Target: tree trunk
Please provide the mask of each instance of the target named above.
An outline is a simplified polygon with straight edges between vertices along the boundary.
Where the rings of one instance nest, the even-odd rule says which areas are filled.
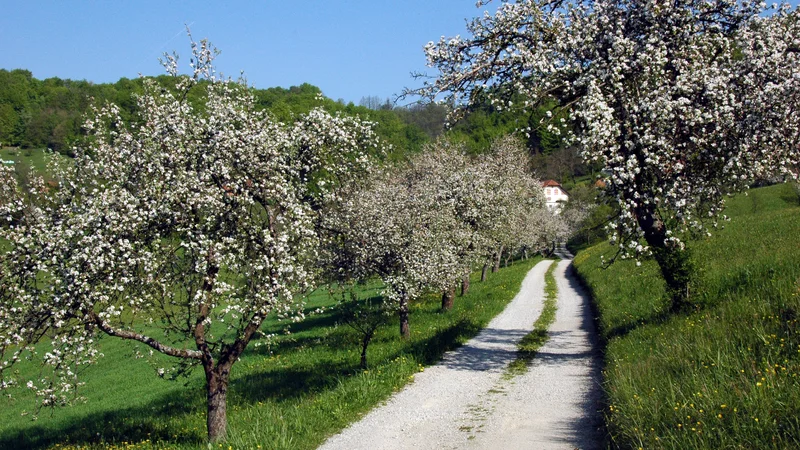
[[[208,438],[209,442],[214,443],[224,441],[227,436],[227,405],[226,400],[229,377],[229,373],[226,369],[221,373],[213,369],[206,369],[207,387],[207,424]]]
[[[373,331],[366,333],[362,342],[362,348],[360,364],[361,362],[361,368],[365,370],[367,369],[367,352],[368,346],[374,334],[374,329]]]
[[[664,247],[653,249],[654,258],[658,264],[662,275],[668,287],[668,293],[671,299],[671,311],[676,312],[685,309],[690,306],[689,297],[690,295],[689,288],[694,270],[691,262],[689,250],[674,249]]]
[[[487,278],[487,274],[489,266],[488,264],[484,264],[482,268],[481,278],[481,282],[485,282]]]
[[[502,259],[502,255],[504,247],[501,245],[497,253],[495,258],[494,263],[492,270],[493,273],[499,271],[501,259]]]
[[[466,274],[462,277],[461,290],[461,296],[462,296],[466,295],[469,291],[470,287],[470,273]]]
[[[362,349],[360,361],[360,367],[364,370],[368,369],[367,360],[367,344],[362,344]]]
[[[643,206],[636,210],[637,223],[643,231],[646,242],[650,246],[655,260],[659,266],[662,276],[666,283],[671,300],[671,310],[675,312],[685,308],[689,305],[688,301],[689,295],[689,286],[694,271],[691,261],[689,251],[676,248],[668,248],[665,240],[667,239],[666,228],[658,218],[652,207]]]
[[[528,259],[528,250],[529,249],[525,248],[523,250],[523,259],[526,260]]]
[[[451,309],[454,305],[455,293],[455,286],[451,286],[446,289],[443,293],[442,298],[442,303],[441,308],[443,311],[447,311]]]
[[[410,338],[409,317],[409,308],[407,296],[403,295],[400,300],[399,310],[400,328],[400,333],[401,337],[405,339]]]

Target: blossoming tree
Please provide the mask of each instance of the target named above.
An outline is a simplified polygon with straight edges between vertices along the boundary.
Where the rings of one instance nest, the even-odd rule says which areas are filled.
[[[422,181],[426,175],[418,167],[406,166],[375,171],[361,183],[340,192],[341,200],[323,216],[323,228],[328,230],[328,263],[332,271],[340,274],[342,280],[365,281],[373,277],[381,278],[386,285],[383,295],[387,302],[399,313],[401,337],[410,337],[409,318],[409,303],[423,293],[433,290],[442,292],[459,277],[460,269],[452,240],[459,235],[459,226],[447,204],[436,204],[433,194]]]
[[[501,3],[496,12],[473,20],[468,26],[471,35],[428,43],[426,49],[429,65],[438,69],[439,75],[414,93],[430,96],[445,94],[455,104],[464,104],[487,93],[522,94],[523,104],[515,104],[505,96],[492,99],[501,108],[530,108],[541,102],[556,101],[575,122],[551,121],[543,125],[557,133],[567,133],[581,146],[583,159],[604,165],[609,195],[618,202],[620,214],[612,223],[612,240],[618,244],[622,257],[654,255],[673,294],[673,308],[683,305],[691,272],[683,243],[687,236],[706,232],[723,210],[725,194],[745,187],[755,177],[789,169],[798,162],[800,84],[798,11],[785,6],[769,16],[760,2],[727,0],[596,0],[520,0]]]
[[[368,165],[368,153],[379,150],[369,124],[315,109],[292,124],[283,124],[256,110],[246,84],[219,78],[212,67],[215,51],[206,41],[192,44],[192,76],[179,76],[176,57],[167,57],[164,66],[178,80],[175,91],[165,89],[145,78],[143,94],[138,97],[138,116],[126,124],[113,103],[97,109],[86,125],[89,136],[75,151],[74,163],[59,172],[60,188],[44,202],[25,204],[21,195],[0,203],[0,239],[11,244],[0,260],[0,369],[3,389],[26,381],[46,405],[69,404],[79,383],[79,368],[98,359],[98,337],[107,336],[134,341],[178,360],[175,370],[201,365],[206,377],[208,438],[213,442],[226,437],[226,395],[232,368],[269,314],[298,318],[296,295],[312,286],[317,238],[314,215],[334,185]],[[9,368],[23,358],[39,358],[46,367],[45,376],[32,380],[15,380]],[[190,105],[186,95],[193,90],[202,91],[202,105]]]
[[[524,247],[534,250],[539,250],[542,237],[551,233],[552,221],[547,219],[552,215],[545,205],[543,189],[539,181],[530,172],[530,161],[527,151],[518,139],[511,137],[504,137],[493,142],[488,154],[476,161],[476,170],[480,175],[480,183],[478,191],[482,197],[476,204],[480,232],[484,238],[485,245],[481,250],[484,267],[482,278],[484,280],[487,268],[491,266],[493,271],[497,271],[504,253],[509,255]]]
[[[401,336],[409,336],[409,303],[425,292],[443,292],[442,309],[447,310],[453,306],[456,285],[460,280],[465,291],[468,287],[463,280],[477,265],[497,257],[499,247],[515,248],[524,245],[533,248],[545,232],[540,226],[551,223],[538,218],[549,213],[544,205],[544,195],[538,182],[527,170],[527,155],[519,143],[510,138],[498,140],[490,154],[471,159],[460,145],[441,139],[398,167],[386,167],[339,191],[338,199],[322,217],[323,227],[327,232],[326,261],[332,278],[342,283],[362,281],[379,276],[386,284],[385,299],[399,312]]]

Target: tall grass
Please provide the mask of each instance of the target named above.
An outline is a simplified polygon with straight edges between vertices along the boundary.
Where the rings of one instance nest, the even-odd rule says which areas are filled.
[[[360,369],[360,334],[341,322],[340,313],[326,293],[318,292],[309,299],[308,310],[326,307],[325,311],[290,327],[291,334],[284,333],[285,323],[270,321],[265,326],[265,333],[277,333],[276,339],[258,347],[252,346],[234,366],[228,400],[229,440],[222,447],[249,449],[315,448],[328,436],[340,430],[413,380],[415,374],[439,359],[444,351],[460,345],[486,325],[516,295],[526,272],[542,258],[533,258],[500,270],[482,284],[474,278],[470,294],[456,299],[454,308],[447,312],[440,312],[440,296],[431,296],[411,305],[411,339],[399,340],[399,325],[396,319],[379,329],[369,348],[369,370]],[[30,409],[32,402],[21,392],[21,398],[0,402],[0,448],[205,448],[205,406],[202,371],[198,370],[181,383],[157,378],[156,369],[165,360],[152,363],[131,357],[135,345],[115,339],[107,339],[101,344],[105,357],[84,374],[86,403],[42,414],[36,422],[20,414]],[[374,286],[360,296],[377,295],[378,286]],[[35,375],[37,368],[30,366],[19,369]]]
[[[690,245],[699,272],[692,288],[695,311],[677,315],[669,314],[664,283],[652,260],[639,267],[629,260],[616,263],[607,269],[600,268],[600,255],[610,256],[613,250],[605,243],[579,253],[574,263],[591,291],[598,308],[601,336],[605,342],[605,388],[608,402],[605,413],[612,446],[622,448],[800,448],[800,260],[800,204],[790,185],[778,185],[754,190],[730,200],[727,212],[733,219],[711,237]]]

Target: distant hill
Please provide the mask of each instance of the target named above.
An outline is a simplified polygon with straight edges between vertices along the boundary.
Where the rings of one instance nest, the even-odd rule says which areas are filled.
[[[72,142],[80,136],[83,119],[92,104],[112,102],[120,107],[124,118],[132,117],[136,109],[135,95],[142,92],[142,79],[122,78],[114,83],[97,84],[83,80],[52,78],[41,80],[34,78],[30,71],[22,69],[8,70],[0,69],[0,147],[49,148],[58,153],[69,154]],[[431,111],[432,107],[374,109],[335,101],[323,96],[318,87],[306,83],[288,88],[253,89],[258,105],[274,114],[278,119],[286,121],[295,115],[307,112],[315,107],[322,107],[328,111],[360,116],[376,122],[376,131],[393,149],[392,157],[396,158],[409,151],[418,151],[424,143],[441,132],[446,111]],[[166,89],[174,88],[176,79],[166,75],[154,77]],[[197,101],[202,94],[202,90],[192,93]]]
[[[290,121],[292,117],[320,106],[328,111],[360,116],[376,122],[376,131],[392,149],[390,159],[402,159],[406,152],[418,152],[425,143],[443,134],[462,143],[473,153],[481,153],[487,150],[494,139],[514,132],[525,139],[533,159],[533,167],[538,177],[557,180],[571,187],[581,176],[593,178],[594,170],[581,162],[577,149],[564,146],[558,136],[541,128],[540,119],[552,108],[545,106],[534,111],[498,109],[486,98],[469,107],[465,115],[446,129],[447,115],[451,108],[438,103],[417,103],[406,106],[395,106],[387,99],[382,102],[375,97],[365,96],[359,105],[325,97],[319,87],[306,83],[297,86],[253,89],[258,106],[269,111],[282,121]],[[136,111],[135,95],[142,92],[142,79],[120,78],[117,82],[96,84],[88,81],[56,78],[38,80],[26,69],[0,70],[0,146],[27,149],[48,148],[58,153],[69,155],[74,141],[80,136],[83,120],[91,105],[112,102],[120,107],[124,118],[130,118]],[[153,78],[166,88],[174,88],[175,78],[163,75]],[[199,90],[191,95],[190,101],[199,99],[203,93]]]

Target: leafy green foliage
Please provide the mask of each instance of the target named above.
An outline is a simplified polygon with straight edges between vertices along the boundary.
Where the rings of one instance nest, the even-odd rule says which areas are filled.
[[[82,123],[91,106],[111,102],[119,106],[123,120],[128,121],[135,116],[136,103],[135,96],[143,93],[143,79],[122,78],[115,83],[94,84],[90,82],[56,78],[37,81],[28,70],[0,70],[0,145],[27,148],[49,148],[57,152],[71,155],[71,145],[82,133]],[[424,143],[437,134],[436,126],[425,117],[439,117],[428,109],[410,110],[401,108],[373,110],[366,107],[334,101],[324,96],[318,87],[305,83],[287,88],[253,89],[257,108],[270,111],[279,121],[287,123],[317,107],[321,107],[331,114],[337,112],[377,122],[376,131],[392,150],[388,156],[393,159],[402,159],[406,153],[419,151]],[[198,109],[203,103],[204,89],[200,88],[188,92],[188,102]],[[164,75],[153,77],[163,88],[174,91],[176,78]]]
[[[503,136],[511,134],[520,133],[526,136],[526,144],[532,154],[550,154],[563,146],[560,137],[542,127],[542,120],[548,112],[552,113],[555,105],[550,103],[543,105],[532,111],[517,109],[501,109],[493,103],[488,95],[481,95],[466,109],[462,118],[454,123],[448,133],[451,138],[465,142],[470,151],[474,153],[483,153],[490,147],[492,142]],[[516,99],[520,104],[522,99]]]

